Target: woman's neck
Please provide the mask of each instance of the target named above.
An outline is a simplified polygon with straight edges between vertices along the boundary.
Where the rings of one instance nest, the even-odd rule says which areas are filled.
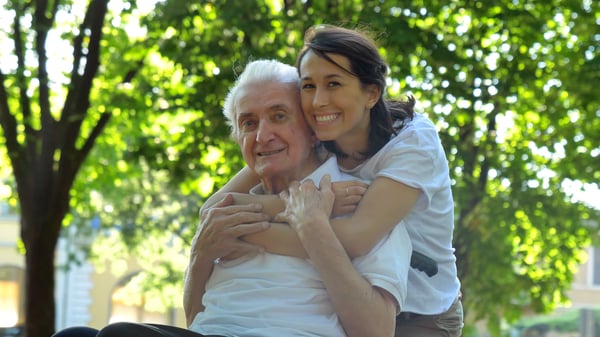
[[[356,153],[350,154],[349,153],[346,157],[342,158],[338,155],[337,161],[339,166],[345,169],[353,169],[361,164],[366,160],[365,156],[362,155],[355,152]]]
[[[368,121],[366,126],[361,125],[346,133],[335,140],[335,147],[346,155],[346,157],[342,158],[338,155],[338,165],[347,169],[351,169],[359,165],[366,160],[366,157],[362,154],[367,152],[369,141],[369,132]]]

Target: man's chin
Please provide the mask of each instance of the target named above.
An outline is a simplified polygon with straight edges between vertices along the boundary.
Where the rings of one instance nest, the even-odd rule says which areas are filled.
[[[261,177],[266,178],[274,176],[281,174],[283,165],[274,165],[270,164],[268,165],[264,165],[259,167],[255,167],[255,173]]]

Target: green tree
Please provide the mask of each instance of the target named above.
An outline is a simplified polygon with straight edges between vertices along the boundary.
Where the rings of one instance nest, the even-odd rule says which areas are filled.
[[[51,9],[36,19],[34,9],[46,2],[9,2],[17,24],[31,18],[31,27],[15,25],[10,37],[33,42],[14,49],[20,65],[1,77],[0,116],[5,145],[13,166],[23,218],[36,218],[32,203],[49,213],[58,202],[64,211],[60,220],[38,224],[46,252],[53,251],[61,224],[73,223],[89,231],[89,219],[97,215],[102,224],[100,238],[122,240],[126,245],[116,250],[95,252],[100,256],[126,250],[146,260],[150,277],[145,289],[181,280],[181,260],[167,250],[184,256],[196,226],[198,209],[203,199],[230,178],[243,164],[236,145],[231,142],[220,111],[227,89],[249,58],[274,57],[293,64],[306,27],[317,24],[365,25],[374,31],[391,68],[389,96],[415,95],[420,109],[437,123],[450,161],[456,204],[455,242],[469,323],[485,317],[497,333],[501,319],[514,320],[526,307],[543,313],[566,299],[564,294],[592,236],[597,234],[598,211],[573,198],[572,192],[599,181],[600,105],[594,89],[600,84],[598,38],[600,5],[587,0],[511,1],[332,1],[197,1],[165,0],[140,23],[146,30],[138,36],[119,28],[138,17],[131,3],[109,20],[98,43],[103,50],[91,64],[88,60],[96,36],[91,28],[64,32],[64,40],[84,35],[86,59],[63,87],[44,87],[44,42],[34,39],[55,26]],[[30,179],[37,179],[34,162],[22,163],[25,151],[50,161],[44,168],[60,171],[64,162],[74,175],[82,164],[78,179],[51,182],[67,193],[51,195],[48,191],[37,200],[22,190]],[[41,114],[57,97],[90,99],[78,112],[80,119],[62,119],[63,108],[49,114]],[[59,150],[33,144],[63,144],[63,133],[50,133],[62,123],[80,123],[82,131],[74,143]],[[28,319],[45,322],[41,330],[28,331],[28,336],[47,336],[54,319],[28,308]],[[30,289],[48,282],[28,286],[28,299],[33,295],[45,314],[51,306],[51,286],[43,287],[46,297],[37,297],[38,289]],[[27,269],[41,262],[46,281],[52,272],[52,261],[32,257]],[[164,297],[166,305],[180,305],[175,283]],[[83,88],[73,83],[85,74],[91,89],[78,95],[66,95]],[[103,135],[91,133],[98,121],[112,114]],[[101,63],[100,73],[84,73],[83,65]],[[24,61],[25,52],[32,49],[37,57],[35,66]],[[55,122],[42,122],[41,116],[51,116]],[[23,237],[29,255],[35,251]],[[97,18],[97,11],[88,11],[88,16]],[[83,149],[91,151],[85,163]],[[32,137],[47,134],[47,141]],[[74,213],[63,220],[70,206]],[[108,1],[90,1],[91,5]]]
[[[63,222],[70,210],[71,192],[76,176],[95,143],[112,116],[114,111],[98,109],[92,111],[90,99],[93,89],[97,84],[105,31],[105,20],[108,10],[108,0],[84,1],[8,1],[3,10],[3,17],[13,20],[10,29],[2,31],[2,36],[10,38],[14,47],[10,55],[3,54],[3,63],[0,72],[0,124],[2,128],[2,144],[11,163],[20,212],[21,237],[25,252],[25,335],[32,337],[50,336],[54,331],[55,308],[54,295],[54,252]],[[117,73],[112,81],[107,80],[103,83],[126,83],[132,79],[124,73]],[[72,53],[63,56],[68,60],[57,62],[52,54],[64,47]]]

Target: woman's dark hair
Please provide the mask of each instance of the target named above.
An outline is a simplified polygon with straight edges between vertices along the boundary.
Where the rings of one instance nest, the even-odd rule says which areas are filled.
[[[364,32],[336,26],[324,25],[308,28],[304,40],[304,45],[297,58],[296,65],[299,72],[302,60],[308,51],[312,51],[317,55],[325,59],[357,77],[364,87],[374,84],[380,89],[382,95],[370,111],[370,126],[367,151],[361,154],[367,158],[372,156],[384,146],[390,139],[392,135],[396,135],[398,131],[404,127],[406,119],[413,119],[415,100],[411,95],[406,101],[394,100],[384,100],[387,73],[388,67],[378,50],[374,41]],[[345,56],[349,61],[351,69],[346,69],[334,61],[328,54],[335,54]],[[335,141],[324,141],[324,145],[327,150],[341,157],[348,157],[335,145]]]

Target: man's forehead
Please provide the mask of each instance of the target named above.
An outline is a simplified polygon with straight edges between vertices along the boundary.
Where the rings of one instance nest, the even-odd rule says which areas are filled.
[[[297,84],[293,83],[269,82],[257,82],[253,83],[249,83],[239,88],[237,96],[241,99],[245,98],[254,99],[264,98],[275,95],[278,96],[286,96],[285,100],[290,98],[288,97],[295,97],[299,95],[299,88]]]
[[[258,104],[253,104],[250,106],[246,106],[240,103],[238,116],[243,117],[258,114],[262,112],[277,112],[281,111],[294,112],[299,112],[299,110],[294,108],[290,105],[285,103],[274,103],[270,105],[262,105],[260,108],[256,108]]]
[[[269,85],[269,87],[257,87],[259,86],[246,87],[240,90],[237,101],[237,105],[239,113],[238,115],[242,115],[244,113],[258,113],[262,111],[279,111],[283,110],[290,111],[300,110],[300,102],[296,92],[294,92],[292,88],[278,82],[279,86],[273,85]]]

